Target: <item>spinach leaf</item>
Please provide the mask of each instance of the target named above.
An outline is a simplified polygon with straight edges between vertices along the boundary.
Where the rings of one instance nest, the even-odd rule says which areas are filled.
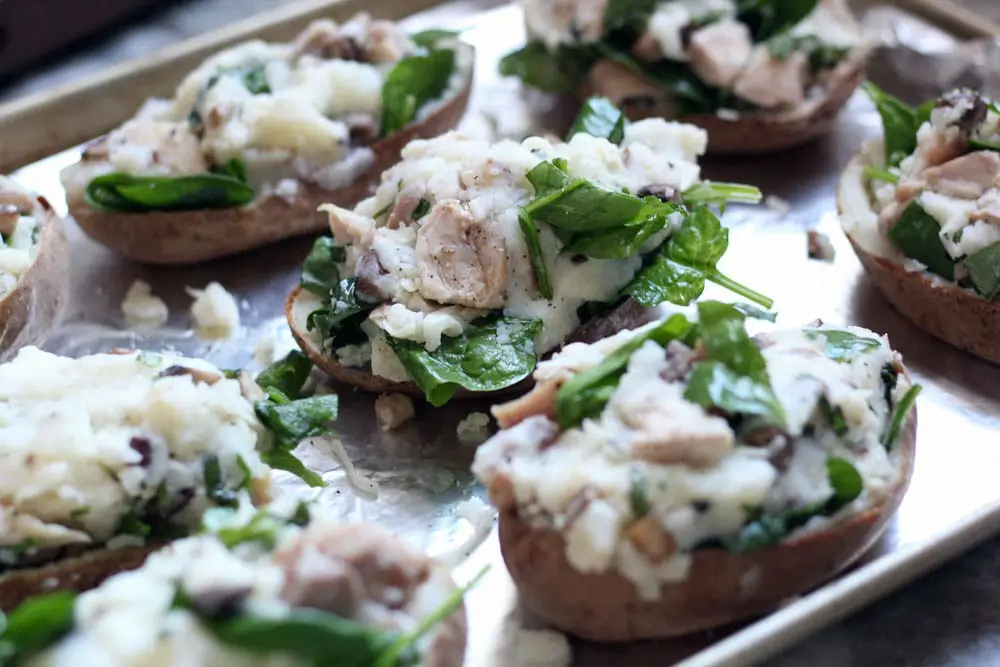
[[[829,457],[826,463],[829,483],[833,489],[833,495],[825,508],[825,513],[832,514],[855,500],[863,492],[864,484],[862,476],[852,464],[844,459],[836,457]]]
[[[320,476],[309,470],[291,453],[302,440],[327,433],[331,422],[337,419],[338,400],[336,395],[326,395],[291,401],[277,390],[271,387],[270,398],[254,402],[255,411],[264,426],[274,434],[276,442],[272,448],[261,453],[262,461],[273,468],[287,471],[303,479],[309,486],[320,487],[325,485]]]
[[[418,221],[424,217],[430,210],[431,206],[428,200],[421,198],[414,210],[411,216],[413,221]]]
[[[970,279],[977,292],[987,300],[992,300],[1000,291],[1000,241],[981,249],[966,257],[963,263],[969,274]]]
[[[307,330],[318,331],[324,340],[336,339],[340,336],[358,332],[360,325],[367,313],[378,304],[362,299],[356,292],[356,278],[348,278],[341,280],[337,264],[345,260],[345,248],[336,245],[331,237],[320,237],[315,242],[302,267],[300,282],[302,288],[324,298],[324,306],[310,313],[307,319]]]
[[[223,165],[219,166],[213,168],[213,173],[219,174],[224,176],[228,176],[244,183],[247,181],[245,164],[239,158],[232,158]]]
[[[850,49],[843,47],[837,47],[822,41],[818,36],[810,34],[806,35],[795,35],[787,30],[771,38],[767,43],[770,53],[779,60],[786,60],[793,52],[802,52],[808,59],[811,71],[815,72],[835,66],[842,60]]]
[[[563,430],[575,427],[585,419],[599,415],[617,386],[633,353],[650,340],[664,347],[672,340],[684,340],[695,326],[681,314],[675,314],[656,326],[639,334],[616,350],[595,366],[578,373],[561,386],[557,393],[556,400],[557,421]]]
[[[135,510],[130,509],[120,519],[116,532],[117,535],[131,535],[145,539],[151,535],[152,531],[150,524],[143,520]]]
[[[410,34],[409,39],[418,46],[430,49],[434,47],[440,41],[453,39],[458,37],[462,31],[441,29],[428,29],[420,32]]]
[[[750,28],[754,43],[765,41],[784,31],[788,30],[804,20],[815,8],[818,0],[741,0],[737,3],[738,11],[738,19]]]
[[[525,206],[525,210],[533,219],[570,232],[582,232],[617,228],[635,219],[646,205],[642,199],[610,189],[583,179],[573,179],[551,162],[542,162],[527,173],[527,178],[536,189],[536,198]],[[552,188],[557,183],[561,183],[560,187]]]
[[[844,415],[841,409],[831,404],[826,397],[821,397],[818,403],[818,408],[824,419],[837,436],[842,436],[846,435],[849,429]]]
[[[864,167],[863,172],[864,176],[871,180],[877,180],[893,184],[899,184],[900,176],[887,170],[869,165]]]
[[[455,70],[455,52],[450,49],[438,49],[422,54],[413,55],[400,60],[386,77],[382,90],[382,119],[381,136],[387,136],[401,130],[412,122],[423,105],[441,96],[447,88],[449,81]]]
[[[549,278],[539,232],[530,215],[523,208],[518,211],[519,226],[525,239],[539,294],[545,299],[549,300],[553,299],[553,288]]]
[[[499,72],[502,76],[513,76],[519,78],[527,86],[554,93],[572,92],[580,85],[593,61],[593,57],[587,54],[587,50],[563,46],[552,52],[542,42],[532,41],[520,49],[507,54],[500,59]]]
[[[250,516],[245,518],[232,509],[219,507],[207,509],[202,518],[202,532],[214,534],[226,548],[231,549],[240,544],[251,542],[258,542],[267,550],[273,549],[277,544],[282,533],[290,525],[307,525],[310,519],[310,512],[307,504],[303,502],[296,509],[295,515],[288,519],[276,515],[268,508],[256,509]]]
[[[870,81],[863,83],[863,89],[875,105],[881,117],[883,126],[886,165],[890,167],[898,166],[901,161],[915,151],[917,144],[917,132],[924,119],[924,112],[929,118],[929,110],[925,108],[921,112],[883,91]]]
[[[308,291],[321,296],[328,296],[337,284],[340,278],[336,265],[343,262],[346,258],[345,248],[337,245],[331,237],[319,237],[315,241],[303,264],[300,280],[301,286]]]
[[[658,0],[609,0],[604,11],[604,24],[607,30],[617,30],[625,28],[630,28],[641,32],[658,4]]]
[[[7,615],[0,614],[0,664],[15,667],[26,662],[34,655],[48,648],[71,631],[74,623],[74,612],[76,593],[69,591],[58,591],[28,598]]]
[[[633,516],[637,518],[642,518],[648,515],[651,510],[651,506],[648,495],[646,477],[642,469],[637,467],[630,468],[630,490],[629,494],[630,506]]]
[[[737,373],[756,378],[767,378],[766,363],[757,345],[747,332],[745,326],[746,315],[730,304],[716,301],[705,301],[698,304],[699,318],[698,330],[709,359],[719,361]]]
[[[625,114],[614,105],[609,99],[601,97],[592,97],[585,101],[567,135],[566,139],[567,143],[578,133],[588,134],[592,136],[606,139],[615,145],[620,145],[624,138],[624,132],[627,122]]]
[[[203,459],[203,476],[207,496],[216,504],[225,507],[236,507],[238,503],[238,496],[236,490],[227,487],[224,483],[219,458],[214,454],[208,454]]]
[[[257,65],[241,70],[241,79],[243,84],[252,95],[266,94],[270,94],[272,91],[266,76],[265,65]]]
[[[802,330],[809,339],[814,340],[821,338],[825,340],[825,354],[831,359],[838,362],[850,362],[860,354],[876,350],[881,346],[881,342],[876,339],[859,336],[844,330],[806,327]]]
[[[273,388],[278,390],[291,399],[299,398],[301,391],[311,372],[314,364],[303,354],[297,350],[293,350],[282,359],[273,363],[260,373],[256,379],[257,384],[263,389]]]
[[[250,203],[254,196],[252,188],[244,182],[230,175],[211,173],[179,177],[137,176],[120,172],[114,172],[94,178],[87,186],[85,195],[88,205],[100,210],[127,213],[140,213],[156,211],[184,211],[238,207]]]
[[[914,407],[916,400],[922,389],[921,385],[912,385],[904,394],[896,406],[891,415],[889,422],[881,440],[883,445],[887,450],[891,451],[899,437],[906,419],[910,411]]]
[[[533,340],[542,327],[540,321],[508,317],[492,317],[474,322],[462,336],[445,338],[435,352],[428,351],[422,343],[388,337],[388,341],[412,380],[424,391],[427,401],[436,407],[446,403],[460,387],[475,392],[495,391],[515,384],[531,374],[537,362]]]
[[[730,203],[758,204],[762,198],[762,194],[758,187],[740,184],[721,182],[703,181],[693,185],[683,192],[682,197],[685,203],[689,205],[706,204],[720,205]]]
[[[562,252],[573,254],[581,254],[594,259],[606,259],[619,260],[637,256],[646,242],[669,225],[669,215],[663,207],[657,207],[661,209],[652,212],[645,218],[617,229],[569,235]]]
[[[880,379],[883,385],[883,397],[889,409],[892,410],[894,404],[892,394],[896,387],[898,382],[899,372],[895,367],[893,363],[887,363],[882,368],[880,372]]]
[[[954,260],[947,252],[940,238],[941,228],[937,221],[922,208],[917,200],[913,200],[904,210],[900,218],[890,229],[888,233],[889,238],[905,255],[926,265],[928,270],[948,280],[954,280]]]
[[[642,269],[623,291],[642,305],[649,308],[655,307],[662,303],[667,302],[679,305],[688,305],[699,297],[704,291],[706,277],[704,272],[676,262],[662,253],[656,256],[652,263]]]

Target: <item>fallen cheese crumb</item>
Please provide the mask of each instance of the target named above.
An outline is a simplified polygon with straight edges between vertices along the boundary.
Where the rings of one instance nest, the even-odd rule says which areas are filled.
[[[790,212],[791,208],[790,204],[785,200],[775,195],[767,195],[764,201],[767,208],[772,212],[780,216],[786,215]]]
[[[835,251],[829,239],[826,235],[816,231],[812,230],[807,232],[808,258],[828,262],[832,262],[835,257]]]
[[[195,299],[191,307],[191,314],[199,337],[210,339],[227,339],[232,337],[240,325],[239,309],[235,298],[220,283],[212,281],[202,290],[186,288],[187,293]]]
[[[129,288],[122,303],[121,308],[128,326],[137,327],[156,328],[162,326],[167,322],[169,315],[168,307],[162,299],[152,293],[150,284],[142,280],[135,280]]]
[[[561,667],[570,665],[572,660],[572,653],[567,637],[560,633],[549,630],[536,630],[520,629],[517,634],[516,655],[517,664],[526,667]]]
[[[388,431],[393,430],[415,417],[415,408],[410,398],[402,394],[386,394],[378,397],[375,401],[374,406],[377,423],[382,431]]]
[[[478,445],[487,440],[489,436],[489,426],[490,418],[486,413],[480,412],[473,412],[459,422],[457,426],[457,436],[460,443],[469,445],[474,444]]]
[[[278,331],[272,334],[266,334],[259,339],[255,345],[253,353],[254,362],[263,368],[283,359],[292,351],[299,349],[288,326],[284,324]]]

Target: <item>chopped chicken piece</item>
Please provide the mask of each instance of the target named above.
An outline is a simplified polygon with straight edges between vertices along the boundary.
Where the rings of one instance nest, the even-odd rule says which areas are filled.
[[[808,258],[815,259],[828,262],[832,262],[835,257],[835,251],[829,239],[826,235],[814,230],[807,231],[808,249]]]
[[[705,414],[700,406],[685,402],[663,402],[660,396],[645,394],[637,400],[629,402],[622,416],[623,421],[633,430],[631,437],[631,452],[636,458],[656,463],[686,465],[697,468],[705,468],[713,466],[733,449],[734,434],[726,421],[720,417]]]
[[[145,162],[148,156],[149,168],[161,167],[156,171],[176,176],[205,173],[209,170],[199,141],[187,122],[181,123],[136,119],[130,121],[111,133],[108,139],[108,149],[111,155],[129,153],[142,154],[141,162]]]
[[[378,397],[375,401],[374,406],[377,423],[382,431],[388,431],[393,430],[415,417],[415,408],[410,398],[402,394],[386,394]]]
[[[393,207],[386,221],[386,226],[392,229],[396,229],[403,225],[413,222],[413,216],[423,198],[426,190],[422,183],[417,185],[406,187],[398,194]]]
[[[505,238],[499,231],[475,219],[466,206],[456,200],[443,200],[435,205],[423,222],[418,233],[416,252],[419,272],[418,291],[423,298],[441,303],[492,309],[502,308],[506,302],[506,286],[508,273]]]
[[[773,56],[766,44],[754,47],[746,68],[736,79],[733,90],[737,96],[764,109],[772,109],[797,106],[805,100],[805,88],[808,75],[808,57],[802,51],[795,51],[782,60]]]
[[[556,397],[562,382],[555,380],[549,380],[535,384],[531,391],[516,399],[505,403],[492,406],[491,411],[501,428],[508,428],[530,417],[537,415],[544,415],[552,419],[556,418]]]
[[[741,22],[730,20],[725,20],[708,25],[693,32],[688,47],[688,52],[692,69],[703,81],[711,85],[724,88],[730,87],[750,59],[753,47],[749,28]]]
[[[922,176],[929,187],[940,194],[965,199],[977,199],[996,186],[1000,176],[1000,155],[993,151],[977,151],[951,160],[939,166],[927,168]]]
[[[343,245],[349,245],[366,246],[370,244],[371,237],[374,233],[374,222],[371,218],[332,204],[324,204],[317,209],[328,214],[331,231],[338,244]]]

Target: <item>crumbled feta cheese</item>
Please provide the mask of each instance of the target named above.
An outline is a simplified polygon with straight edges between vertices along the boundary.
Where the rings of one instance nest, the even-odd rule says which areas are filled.
[[[126,323],[131,327],[141,327],[156,328],[165,324],[169,317],[169,311],[165,302],[159,297],[153,294],[150,284],[142,280],[135,280],[127,291],[121,307]]]
[[[408,396],[401,394],[389,394],[380,396],[375,400],[374,407],[377,422],[381,430],[386,431],[393,430],[415,417],[415,409],[412,401]]]
[[[460,442],[464,444],[478,444],[485,441],[489,436],[489,428],[490,418],[488,414],[481,412],[473,412],[466,417],[459,421],[457,428],[457,436]]]
[[[208,339],[230,339],[240,327],[240,319],[239,308],[235,298],[220,283],[212,281],[202,290],[186,287],[187,293],[195,299],[191,307],[191,315],[194,321],[197,332],[200,337]]]

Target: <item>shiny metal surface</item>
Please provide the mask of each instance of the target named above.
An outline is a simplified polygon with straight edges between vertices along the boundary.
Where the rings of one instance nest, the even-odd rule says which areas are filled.
[[[1000,462],[997,434],[1000,430],[1000,369],[956,351],[913,328],[891,310],[864,277],[834,218],[833,188],[840,168],[866,137],[877,133],[879,119],[865,99],[856,95],[832,135],[809,146],[760,158],[705,159],[704,172],[708,178],[754,183],[777,199],[772,207],[732,207],[724,218],[734,231],[721,269],[775,298],[780,324],[795,326],[816,319],[857,324],[888,334],[925,390],[919,402],[918,456],[912,486],[893,526],[862,565],[841,582],[744,630],[709,633],[678,641],[613,648],[574,643],[575,663],[582,665],[663,665],[689,658],[689,665],[740,665],[772,655],[790,641],[850,610],[845,598],[863,599],[863,588],[881,594],[932,566],[937,555],[955,553],[1000,526],[1000,490],[995,481]],[[377,485],[377,495],[353,489],[332,449],[303,446],[303,453],[331,484],[317,496],[348,519],[384,521],[416,545],[458,561],[457,577],[464,580],[488,562],[493,570],[468,598],[471,621],[468,665],[475,667],[513,665],[517,626],[535,624],[517,611],[515,592],[500,560],[495,531],[482,540],[474,523],[455,514],[460,500],[484,495],[467,470],[475,447],[457,442],[456,423],[470,412],[486,410],[486,404],[459,401],[440,410],[418,405],[417,419],[396,432],[384,433],[375,426],[371,395],[337,387],[342,400],[339,436],[359,475]],[[65,324],[50,338],[46,349],[75,356],[121,346],[167,347],[208,358],[225,367],[250,366],[256,344],[285,335],[281,304],[297,280],[298,266],[311,241],[295,240],[230,259],[190,268],[149,268],[126,262],[88,240],[71,224],[75,289]],[[517,138],[543,130],[561,133],[573,111],[545,97],[523,93],[515,82],[496,78],[496,57],[524,39],[518,10],[490,0],[452,3],[409,20],[414,29],[431,26],[467,28],[463,36],[478,48],[477,81],[470,112],[462,127],[470,132]],[[218,345],[201,341],[191,331],[185,286],[200,287],[216,279],[242,300],[243,329],[237,337]],[[125,330],[119,303],[135,278],[147,279],[171,307],[171,320],[165,329],[144,333]],[[76,159],[76,152],[67,152],[23,169],[14,176],[64,209],[57,171]],[[828,234],[838,252],[832,264],[806,258],[806,230],[813,228]],[[286,490],[311,494],[289,478],[281,479]],[[711,291],[706,295],[727,298],[726,293]],[[702,651],[728,635],[714,650]]]

